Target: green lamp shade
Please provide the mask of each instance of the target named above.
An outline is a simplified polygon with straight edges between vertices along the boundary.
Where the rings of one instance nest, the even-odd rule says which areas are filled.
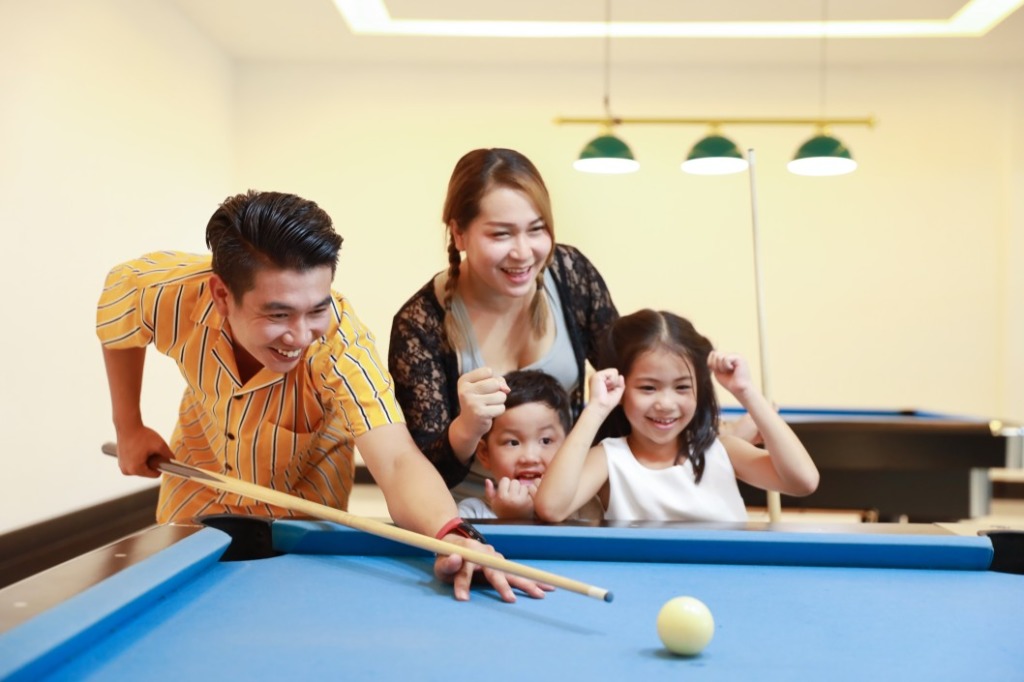
[[[612,135],[601,135],[588,143],[581,153],[579,158],[572,166],[579,171],[593,173],[617,174],[634,172],[639,169],[639,165],[628,146],[618,138]]]
[[[857,163],[852,157],[849,150],[841,141],[834,137],[826,135],[818,135],[805,142],[797,151],[793,160],[788,163],[787,168],[795,174],[810,176],[824,176],[845,174],[854,171],[857,167]]]
[[[686,160],[680,165],[683,171],[694,174],[709,175],[720,175],[741,172],[748,167],[748,163],[734,142],[727,138],[719,135],[709,135],[698,142],[691,150]]]

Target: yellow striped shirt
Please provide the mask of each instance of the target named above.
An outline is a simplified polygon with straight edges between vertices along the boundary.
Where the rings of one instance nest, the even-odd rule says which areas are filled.
[[[230,330],[214,305],[207,282],[212,273],[210,256],[160,251],[115,267],[108,275],[97,309],[97,333],[104,347],[115,349],[143,347],[151,343],[177,363],[187,383],[170,446],[178,460],[345,510],[354,475],[354,438],[377,426],[404,421],[393,391],[391,376],[379,359],[372,334],[355,315],[347,298],[333,292],[332,320],[327,333],[307,348],[303,362],[284,375],[263,368],[243,386],[236,367]],[[203,514],[232,513],[279,517],[291,515],[289,511],[229,493],[221,493],[176,477],[163,477],[157,513],[158,522],[186,521]]]

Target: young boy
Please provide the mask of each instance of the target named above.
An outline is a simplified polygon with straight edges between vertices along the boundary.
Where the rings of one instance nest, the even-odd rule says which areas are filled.
[[[458,503],[459,514],[464,518],[516,520],[533,518],[533,496],[548,465],[563,442],[571,426],[569,397],[559,381],[544,372],[533,370],[517,370],[503,376],[509,388],[503,413],[494,419],[490,430],[480,441],[476,454],[479,461],[494,477],[485,481],[485,498],[467,498]],[[600,518],[601,514],[590,509],[582,516]]]

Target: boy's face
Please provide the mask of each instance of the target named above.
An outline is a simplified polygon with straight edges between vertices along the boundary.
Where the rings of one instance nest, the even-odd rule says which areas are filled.
[[[333,272],[329,266],[321,266],[304,271],[264,269],[256,273],[253,288],[243,294],[241,301],[237,303],[222,280],[216,275],[211,275],[210,286],[216,308],[227,321],[234,339],[236,360],[240,368],[244,366],[252,368],[265,367],[276,372],[287,373],[303,359],[306,350],[313,341],[326,333],[331,317]]]
[[[557,412],[544,403],[533,402],[523,404],[507,410],[493,421],[492,429],[479,444],[477,455],[480,461],[492,474],[496,481],[507,478],[535,487],[566,436]]]

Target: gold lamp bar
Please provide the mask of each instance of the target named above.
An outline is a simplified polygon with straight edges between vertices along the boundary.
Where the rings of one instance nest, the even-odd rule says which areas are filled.
[[[874,127],[876,120],[874,116],[865,117],[817,118],[808,117],[804,118],[764,117],[759,118],[741,117],[700,118],[678,117],[625,117],[621,118],[595,117],[556,117],[553,122],[558,125],[573,124],[603,125],[607,126],[624,124],[633,125],[651,124],[656,125],[724,125],[766,125],[829,126],[840,125]]]

